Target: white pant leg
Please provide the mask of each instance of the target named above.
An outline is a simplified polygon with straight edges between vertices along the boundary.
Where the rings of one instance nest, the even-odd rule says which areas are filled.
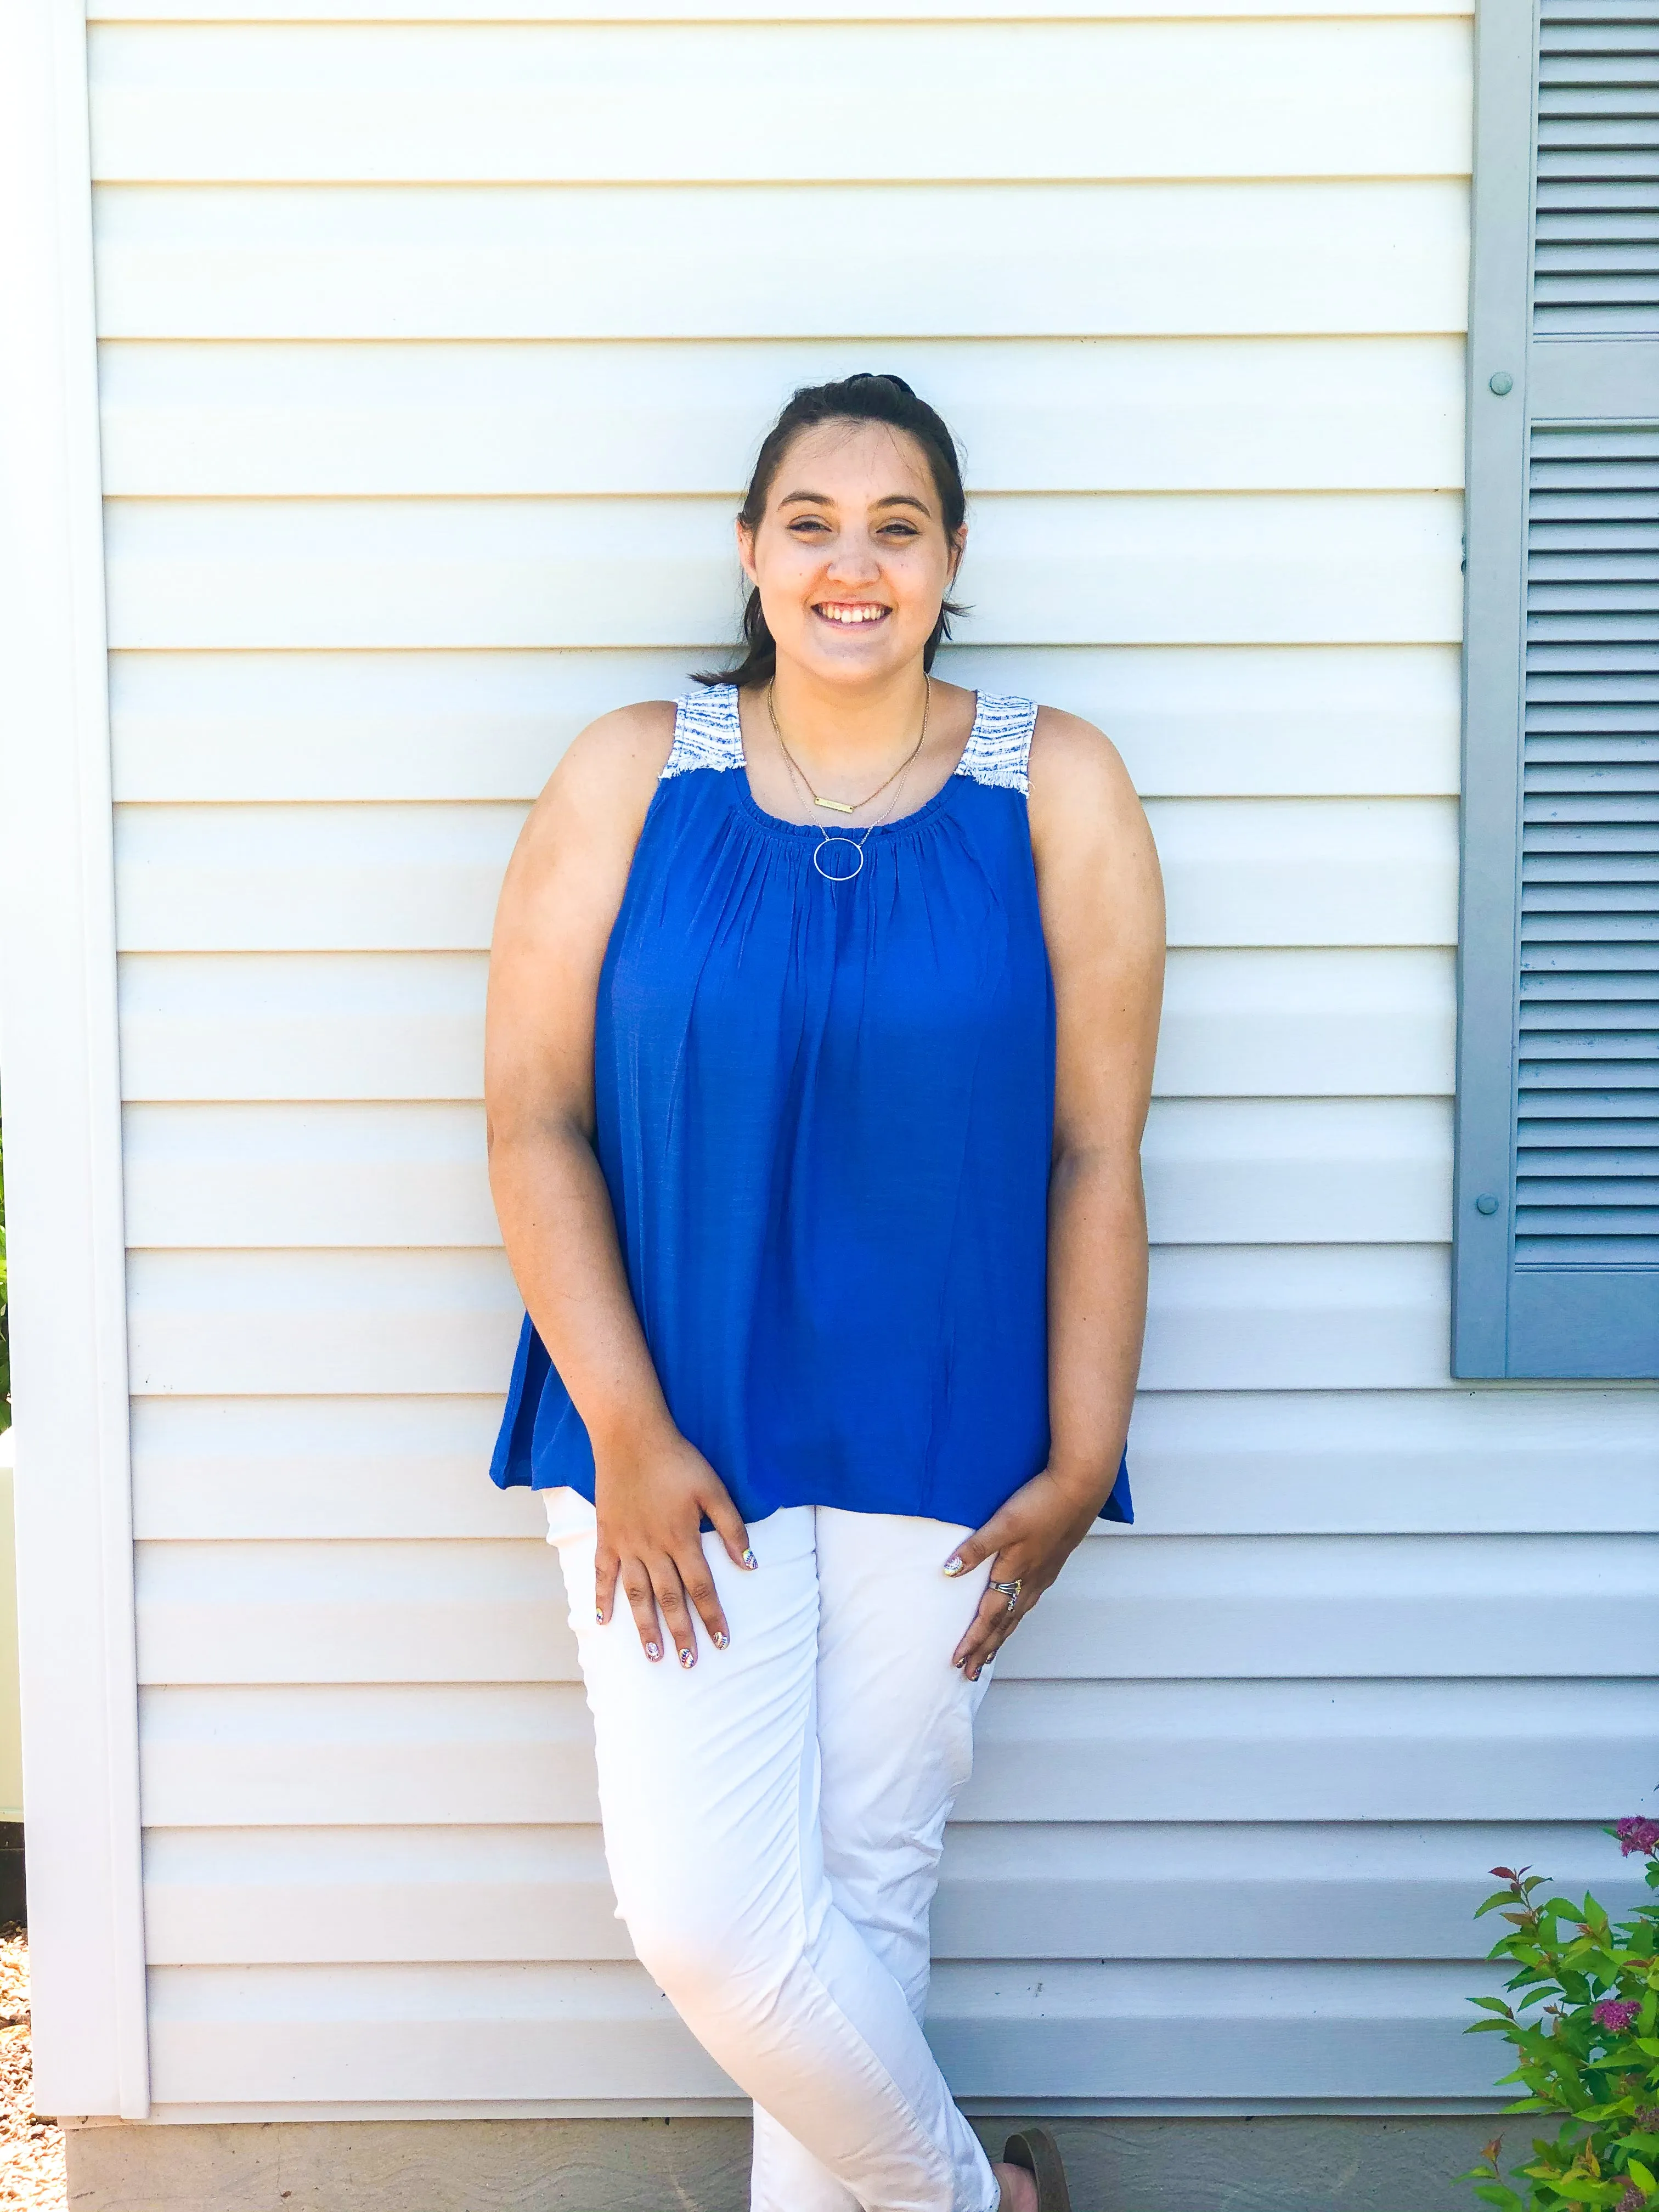
[[[732,1632],[731,1650],[717,1654],[705,1641],[696,1668],[646,1661],[626,1609],[605,1629],[594,1622],[592,1519],[566,1498],[550,1506],[550,1537],[557,1543],[595,1730],[606,1851],[621,1912],[640,1957],[709,2053],[866,2212],[994,2212],[999,2192],[978,2142],[954,2106],[902,1989],[832,1901],[819,1837],[817,1716],[818,1586],[814,1509],[786,1509],[750,1529],[758,1571],[735,1570],[712,1534],[704,1547]]]
[[[834,1900],[900,1984],[918,2022],[925,2011],[930,1962],[928,1923],[946,1822],[953,1800],[971,1771],[973,1722],[991,1673],[969,1684],[950,1658],[981,1595],[989,1567],[955,1582],[943,1577],[943,1565],[966,1528],[920,1518],[859,1514],[820,1508],[816,1517],[819,1590],[817,1730],[822,1765],[820,1820],[825,1866]],[[757,2108],[753,2212],[857,2212],[857,2200],[769,2115]]]

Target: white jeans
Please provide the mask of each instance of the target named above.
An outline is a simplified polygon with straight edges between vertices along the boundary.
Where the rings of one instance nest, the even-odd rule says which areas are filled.
[[[574,1492],[553,1491],[548,1507],[594,1723],[605,1848],[619,1909],[640,1958],[702,2044],[756,2103],[752,2212],[992,2212],[1000,2193],[982,2148],[953,2102],[921,2029],[929,1972],[928,1921],[946,1816],[971,1767],[973,1718],[989,1676],[968,1683],[950,1658],[982,1594],[988,1566],[951,1581],[942,1567],[964,1529],[939,1522],[805,1507],[782,1509],[749,1529],[757,1570],[734,1569],[714,1534],[703,1540],[732,1638],[722,1653],[702,1632],[696,1667],[647,1661],[622,1595],[607,1627],[594,1621],[594,1513]]]

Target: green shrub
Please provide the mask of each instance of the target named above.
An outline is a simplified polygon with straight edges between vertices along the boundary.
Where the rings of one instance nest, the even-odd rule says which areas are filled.
[[[1559,2116],[1556,2133],[1533,2139],[1531,2160],[1503,2173],[1500,2137],[1486,2146],[1481,2163],[1467,2176],[1479,2197],[1504,2212],[1560,2212],[1582,2206],[1594,2212],[1640,2212],[1659,2198],[1659,1902],[1640,1905],[1632,1918],[1614,1924],[1591,1895],[1578,1905],[1559,1896],[1536,1899],[1546,1881],[1524,1869],[1493,1868],[1507,1885],[1478,1908],[1480,1915],[1498,1911],[1510,1927],[1489,1955],[1517,1967],[1504,1987],[1516,1997],[1478,1996],[1473,2002],[1490,2015],[1468,2031],[1498,2033],[1512,2045],[1519,2062],[1500,2085],[1520,2084],[1526,2094],[1504,2109],[1514,2114]],[[1619,1840],[1623,1856],[1645,1857],[1648,1888],[1659,1893],[1659,1820],[1632,1816],[1606,1832]]]

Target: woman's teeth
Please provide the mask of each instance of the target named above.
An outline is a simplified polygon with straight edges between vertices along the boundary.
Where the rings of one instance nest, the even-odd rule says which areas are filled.
[[[827,619],[845,624],[851,625],[879,620],[889,611],[885,607],[872,605],[838,605],[820,604],[815,611]]]

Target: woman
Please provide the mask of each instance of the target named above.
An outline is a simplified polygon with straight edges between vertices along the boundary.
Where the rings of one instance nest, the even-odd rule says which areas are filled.
[[[736,531],[749,592],[741,665],[692,698],[623,708],[580,733],[532,813],[506,878],[491,958],[486,1080],[494,1199],[528,1312],[492,1474],[545,1490],[594,1723],[606,1856],[635,1949],[708,2051],[754,2100],[757,2212],[1050,2212],[1067,2201],[1053,2142],[1032,2129],[993,2167],[950,2096],[921,2033],[936,1864],[992,1658],[1100,1515],[1130,1517],[1121,1456],[1144,1325],[1146,1240],[1138,1157],[1155,1047],[1164,939],[1158,870],[1144,816],[1113,747],[1078,718],[931,678],[965,543],[963,488],[950,432],[900,379],[870,375],[797,392],[763,445]]]

